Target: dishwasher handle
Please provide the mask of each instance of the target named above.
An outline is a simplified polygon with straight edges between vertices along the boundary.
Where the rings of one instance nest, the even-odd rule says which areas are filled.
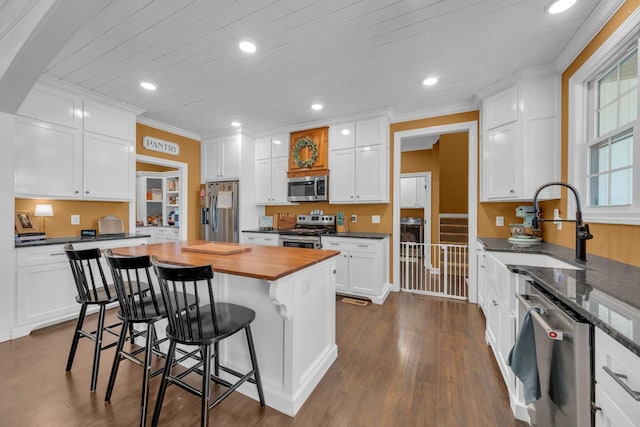
[[[543,329],[551,340],[563,341],[566,335],[568,339],[568,333],[552,328],[545,320],[541,313],[544,313],[544,309],[542,307],[534,306],[530,304],[526,297],[516,292],[516,297],[525,308],[530,311],[533,318]]]

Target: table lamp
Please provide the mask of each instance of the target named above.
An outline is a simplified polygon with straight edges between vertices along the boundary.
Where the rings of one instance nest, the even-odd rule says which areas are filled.
[[[34,216],[39,217],[43,217],[42,223],[43,227],[43,232],[46,236],[45,225],[45,217],[50,217],[54,216],[52,206],[51,204],[37,204],[35,208],[34,215]]]

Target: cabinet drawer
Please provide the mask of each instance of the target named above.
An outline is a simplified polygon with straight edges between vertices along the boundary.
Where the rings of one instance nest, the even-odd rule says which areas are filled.
[[[332,238],[330,237],[326,238],[322,237],[322,243],[323,249],[328,249],[344,251],[353,251],[374,253],[378,251],[380,247],[380,243],[376,241],[372,241],[368,239],[337,238]]]
[[[261,245],[272,246],[279,246],[279,237],[277,234],[259,233],[243,233],[243,239],[244,243],[249,244]]]
[[[66,255],[63,249],[64,245],[50,245],[46,246],[30,247],[22,248],[18,248],[17,253],[17,267],[23,267],[37,265],[53,264],[55,263],[67,261]]]
[[[603,392],[608,396],[629,420],[640,420],[640,400],[636,400],[631,393],[640,393],[640,357],[634,354],[599,328],[596,328],[595,337],[595,364],[594,368],[596,380],[596,405],[602,407],[597,398],[598,391]],[[635,395],[640,398],[640,394]]]

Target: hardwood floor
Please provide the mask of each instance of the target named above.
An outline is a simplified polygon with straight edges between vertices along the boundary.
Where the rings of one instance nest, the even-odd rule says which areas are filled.
[[[484,340],[484,319],[476,306],[469,303],[393,292],[385,304],[362,307],[337,301],[337,324],[338,358],[294,419],[269,408],[261,409],[258,403],[236,392],[212,411],[210,425],[223,426],[526,426],[514,419],[509,408],[507,393],[491,353]],[[71,375],[64,370],[74,324],[67,322],[34,332],[29,336],[0,344],[0,426],[133,426],[138,424],[141,369],[128,361],[121,364],[111,403],[105,404],[104,397],[114,352],[112,348],[103,352],[96,394],[89,391],[92,342],[81,340]],[[169,387],[161,417],[161,426],[199,426],[199,399],[176,387]],[[151,384],[151,412],[155,401],[159,377],[154,377]]]

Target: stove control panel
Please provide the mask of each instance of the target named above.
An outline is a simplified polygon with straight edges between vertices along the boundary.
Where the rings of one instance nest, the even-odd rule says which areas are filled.
[[[297,215],[297,224],[300,225],[326,226],[333,226],[335,223],[335,215]]]

